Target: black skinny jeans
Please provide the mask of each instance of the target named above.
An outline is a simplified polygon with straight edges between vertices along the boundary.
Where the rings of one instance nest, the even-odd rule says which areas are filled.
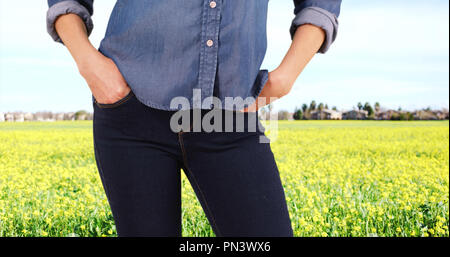
[[[100,176],[108,199],[119,236],[181,236],[181,168],[183,169],[192,186],[211,225],[216,236],[292,236],[293,234],[284,192],[270,144],[259,142],[259,137],[265,135],[262,131],[250,132],[173,132],[168,124],[173,113],[145,106],[131,93],[116,104],[102,105],[94,102],[94,141],[95,155]],[[257,115],[255,114],[238,114],[234,111],[234,115]]]

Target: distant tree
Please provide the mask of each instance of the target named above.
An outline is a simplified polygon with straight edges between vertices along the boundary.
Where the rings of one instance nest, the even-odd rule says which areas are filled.
[[[414,120],[414,114],[410,112],[407,112],[406,116],[407,114],[407,120]]]
[[[393,113],[391,117],[391,120],[402,120],[400,121],[414,120],[414,115],[412,113],[408,112],[403,112],[399,113]]]
[[[381,110],[381,106],[379,102],[376,102],[374,106],[375,111],[378,112]]]
[[[294,112],[293,118],[295,119],[293,120],[301,120],[303,117],[303,113],[301,109],[297,109],[297,107]]]
[[[272,119],[272,114],[274,119],[278,113],[272,113],[273,109],[273,104],[269,104],[260,109],[259,113],[260,113],[262,118],[266,120]]]
[[[313,99],[312,102],[310,104],[309,110],[312,111],[316,110],[316,103]]]
[[[329,109],[328,104],[325,104],[325,109]]]
[[[400,120],[400,114],[398,113],[393,113],[390,118],[392,120]]]
[[[268,119],[267,118],[267,109],[265,105],[264,107],[260,108],[259,111],[259,117],[264,120]]]
[[[402,109],[399,105],[398,110],[400,113],[402,110]]]
[[[301,110],[302,108],[303,113],[306,113],[308,109],[308,108],[307,104],[303,104]]]
[[[318,107],[318,110],[322,111],[324,108],[324,104],[322,103],[320,103]]]
[[[374,111],[370,104],[367,102],[366,102],[363,108],[363,110],[367,111],[368,113],[368,115],[369,117],[374,115]]]
[[[335,105],[334,107],[333,105],[332,110],[337,111],[338,111],[337,107]]]
[[[84,120],[85,119],[88,113],[88,112],[84,110],[80,110],[80,111],[75,112],[75,120],[79,120],[82,116]]]
[[[357,102],[359,103],[357,104],[358,110],[362,110],[363,106],[361,102]]]

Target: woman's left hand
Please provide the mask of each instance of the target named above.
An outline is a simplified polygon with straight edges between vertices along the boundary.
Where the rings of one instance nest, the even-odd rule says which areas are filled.
[[[256,112],[260,108],[271,103],[276,100],[288,94],[291,89],[293,84],[286,74],[284,74],[280,69],[276,69],[269,73],[268,81],[266,83],[254,103],[250,106],[240,111],[243,112]]]
[[[310,24],[304,24],[297,28],[291,45],[285,57],[277,69],[269,73],[269,78],[266,84],[257,98],[254,104],[242,110],[242,112],[256,112],[259,108],[271,103],[277,99],[282,97],[289,93],[295,81],[308,63],[319,50],[325,39],[325,31],[320,27]]]

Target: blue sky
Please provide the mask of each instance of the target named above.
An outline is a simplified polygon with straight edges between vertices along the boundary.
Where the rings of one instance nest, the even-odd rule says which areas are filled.
[[[274,105],[276,109],[292,110],[303,103],[309,103],[312,99],[343,109],[351,109],[360,101],[373,103],[378,100],[384,108],[416,109],[425,107],[440,108],[449,106],[449,2],[444,0],[431,0],[427,1],[409,0],[374,1],[344,0],[339,20],[340,26],[337,40],[326,55],[318,54],[298,79],[289,95],[278,101]],[[45,26],[46,1],[25,0],[21,1],[0,0],[0,111],[71,111],[84,109],[92,112],[90,92],[82,77],[78,74],[76,66],[68,52],[62,45],[54,43],[46,33]],[[290,45],[289,26],[292,19],[293,4],[291,0],[271,0],[269,4],[268,35],[268,50],[262,67],[271,70],[277,67]],[[109,14],[115,1],[111,0],[96,0],[94,19],[95,27],[91,39],[96,47],[99,43],[105,30]]]

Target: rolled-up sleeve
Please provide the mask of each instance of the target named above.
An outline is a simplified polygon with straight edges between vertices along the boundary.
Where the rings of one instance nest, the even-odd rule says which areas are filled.
[[[57,33],[55,27],[55,22],[58,17],[62,15],[71,13],[77,15],[84,21],[87,31],[88,35],[90,35],[93,29],[93,23],[91,17],[93,13],[93,0],[81,0],[77,1],[73,0],[48,0],[49,10],[48,8],[46,19],[47,26],[47,30],[50,35],[54,41],[62,43],[61,39]]]
[[[336,38],[338,30],[338,19],[340,11],[341,0],[294,0],[295,7],[294,14],[296,15],[292,22],[290,29],[291,39],[293,39],[296,31],[298,27],[304,24],[311,24],[317,26],[321,28],[325,31],[326,37],[323,43],[318,52],[323,53],[327,52],[329,48]]]

